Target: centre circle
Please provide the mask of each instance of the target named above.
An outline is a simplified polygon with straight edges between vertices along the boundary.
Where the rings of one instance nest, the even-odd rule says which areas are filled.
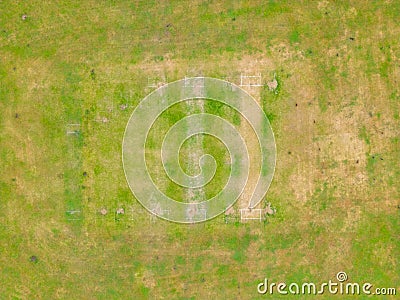
[[[275,168],[276,156],[276,148],[273,132],[267,117],[259,105],[249,94],[239,87],[231,83],[218,79],[206,77],[187,78],[164,85],[151,93],[142,100],[133,112],[128,122],[125,130],[122,148],[122,157],[124,170],[128,185],[136,199],[151,213],[161,218],[178,223],[193,223],[206,221],[223,213],[236,202],[246,186],[249,177],[250,159],[246,143],[235,126],[220,116],[207,113],[195,113],[180,120],[171,126],[163,139],[161,154],[163,167],[170,180],[176,184],[191,189],[202,187],[212,180],[215,173],[216,165],[215,159],[210,155],[204,155],[199,159],[200,173],[192,176],[185,173],[179,163],[179,150],[184,141],[193,136],[201,134],[207,134],[216,138],[224,144],[230,156],[231,170],[226,184],[220,188],[218,193],[209,199],[202,199],[188,203],[182,202],[164,194],[153,180],[146,164],[145,145],[151,128],[158,118],[173,105],[186,101],[204,100],[217,101],[237,111],[251,126],[257,138],[260,151],[260,168],[256,184],[248,203],[247,208],[253,208],[262,201],[272,181]]]

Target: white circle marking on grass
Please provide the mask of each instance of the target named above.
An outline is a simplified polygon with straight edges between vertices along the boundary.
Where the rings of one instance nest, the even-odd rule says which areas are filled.
[[[260,168],[257,183],[248,203],[248,208],[254,208],[262,201],[271,183],[275,169],[276,157],[276,147],[273,132],[268,119],[259,105],[251,96],[238,86],[222,80],[206,77],[187,78],[164,85],[151,93],[142,100],[131,115],[125,130],[122,148],[122,156],[124,171],[129,187],[136,198],[147,210],[161,218],[178,223],[193,223],[206,221],[220,215],[233,205],[242,193],[247,184],[250,163],[248,150],[245,142],[234,125],[218,116],[207,113],[201,113],[193,114],[182,119],[170,127],[162,142],[161,156],[164,169],[170,180],[181,186],[192,189],[203,187],[213,179],[215,174],[217,165],[214,158],[207,153],[199,158],[200,173],[194,176],[187,175],[182,169],[179,163],[179,152],[184,141],[195,135],[206,134],[213,136],[223,143],[230,155],[231,171],[227,182],[215,196],[211,198],[188,203],[176,201],[161,192],[152,178],[147,168],[145,152],[145,145],[150,129],[163,112],[169,109],[172,105],[189,100],[204,100],[217,101],[229,106],[241,114],[251,126],[258,139],[258,144],[261,155]]]

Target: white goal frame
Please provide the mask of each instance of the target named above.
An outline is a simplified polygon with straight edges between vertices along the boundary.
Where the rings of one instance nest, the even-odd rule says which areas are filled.
[[[244,208],[240,209],[240,219],[241,221],[252,220],[258,220],[261,222],[263,219],[263,209],[255,209]],[[258,214],[258,216],[246,216],[246,212],[257,212]]]

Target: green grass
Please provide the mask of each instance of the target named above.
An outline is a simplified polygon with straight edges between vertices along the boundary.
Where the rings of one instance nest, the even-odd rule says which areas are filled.
[[[318,99],[318,104],[321,112],[326,112],[328,108],[328,102],[325,96],[320,96]]]
[[[201,150],[203,154],[209,154],[213,156],[217,163],[217,169],[214,177],[212,181],[204,187],[204,192],[207,199],[214,197],[226,183],[230,172],[230,166],[224,163],[228,158],[228,154],[223,143],[214,137],[209,135],[202,135],[200,143],[194,138],[190,138],[183,143],[180,154],[180,158],[183,170],[192,176],[197,174],[201,170],[197,167],[198,162],[188,161],[189,154],[195,149]],[[146,148],[149,149],[159,151],[161,147],[164,136],[169,127],[190,114],[187,110],[187,105],[183,102],[174,105],[164,112],[152,127],[146,142]],[[235,125],[240,125],[240,116],[238,112],[219,102],[207,100],[204,106],[204,112],[217,115],[226,119]],[[162,188],[166,195],[178,201],[184,201],[189,189],[178,186],[163,174],[152,173],[153,180],[157,181],[162,180],[167,182],[166,187]],[[199,106],[194,106],[192,113],[200,113]],[[151,161],[158,161],[153,155],[149,155],[150,159],[150,170],[151,168]],[[158,162],[158,168],[162,168],[160,162]],[[195,189],[195,193],[200,191],[200,189]]]
[[[334,194],[335,187],[329,187],[327,182],[323,182],[322,187],[317,188],[314,193],[312,200],[313,204],[315,204],[318,209],[323,211],[324,210],[325,210],[331,206],[335,199],[336,198],[332,195]]]
[[[394,1],[329,3],[281,1],[197,1],[187,2],[125,1],[3,2],[0,6],[0,202],[0,299],[265,299],[256,292],[257,284],[266,277],[276,282],[328,281],[340,270],[346,271],[352,281],[369,282],[381,287],[399,287],[399,202],[399,97],[396,61],[399,56],[398,42],[400,5]],[[126,124],[133,110],[152,89],[147,87],[148,77],[169,82],[193,75],[235,78],[239,73],[260,73],[265,84],[276,74],[278,90],[270,92],[267,86],[249,91],[258,100],[274,129],[278,154],[275,178],[266,197],[278,211],[265,222],[241,223],[236,220],[225,224],[223,215],[205,223],[186,226],[159,220],[151,224],[148,212],[140,205],[127,186],[121,161],[121,144]],[[184,202],[188,191],[172,183],[160,170],[159,152],[166,129],[189,114],[188,107],[180,103],[166,111],[151,130],[146,146],[150,171],[167,195]],[[215,138],[205,136],[185,143],[181,154],[185,170],[194,173],[197,165],[185,160],[191,151],[200,150],[215,156],[218,166],[215,179],[203,189],[207,197],[212,197],[226,181],[231,168],[226,165],[227,151]],[[196,105],[191,113],[202,111],[220,116],[240,128],[245,122],[238,112],[218,102],[205,100],[203,109]],[[328,144],[334,134],[348,134],[363,141],[365,148],[352,150],[358,144],[352,140],[346,152],[341,144]],[[77,135],[66,135],[67,123],[80,123]],[[82,211],[80,221],[72,221],[66,210]],[[353,154],[365,153],[366,159],[355,165]],[[124,206],[125,214],[115,218],[115,209]],[[106,217],[97,213],[102,206],[108,209]],[[351,179],[365,177],[369,180],[355,183]],[[30,261],[32,254],[38,257],[37,264]]]
[[[295,30],[291,32],[289,36],[289,40],[291,44],[298,43],[300,40],[300,35],[298,30]]]
[[[363,140],[364,140],[367,145],[370,145],[370,140],[369,135],[365,126],[363,126],[359,131],[359,138]]]

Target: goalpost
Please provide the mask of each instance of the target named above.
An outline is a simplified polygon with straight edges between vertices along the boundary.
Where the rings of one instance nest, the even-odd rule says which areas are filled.
[[[72,134],[76,135],[79,134],[80,130],[80,124],[76,123],[71,123],[66,125],[66,134],[68,135],[72,135]]]
[[[240,219],[241,221],[252,220],[258,220],[261,222],[263,219],[263,209],[255,209],[243,208],[245,209],[240,209]]]
[[[75,221],[80,220],[82,219],[81,212],[80,210],[67,210],[66,213],[68,222],[69,221]]]
[[[262,78],[261,73],[259,73],[256,75],[243,75],[241,72],[240,77],[240,85],[238,86],[245,87],[259,87],[263,86],[262,82]]]

